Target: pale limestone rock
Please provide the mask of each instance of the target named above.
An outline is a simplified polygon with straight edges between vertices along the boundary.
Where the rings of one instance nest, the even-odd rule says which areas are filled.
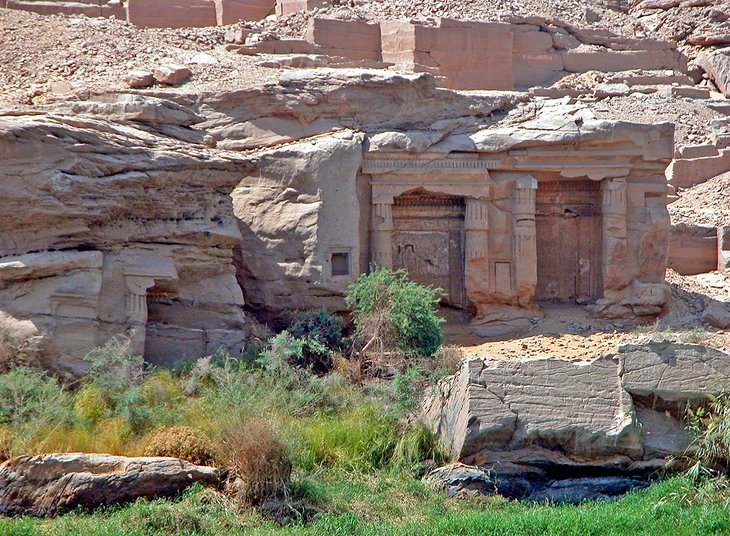
[[[101,116],[114,121],[135,121],[165,125],[176,125],[189,126],[200,122],[205,119],[189,109],[169,100],[148,96],[125,94],[115,96],[111,99],[68,102],[53,106],[53,111],[75,114],[85,114]]]
[[[209,486],[219,486],[221,477],[220,471],[211,467],[197,466],[177,458],[131,458],[101,454],[77,454],[49,454],[37,456],[22,456],[6,462],[0,467],[0,514],[8,516],[28,515],[42,517],[58,515],[80,507],[90,509],[130,502],[140,498],[172,498],[196,482]]]

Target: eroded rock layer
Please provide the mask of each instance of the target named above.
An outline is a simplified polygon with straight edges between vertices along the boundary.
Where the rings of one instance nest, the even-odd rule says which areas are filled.
[[[0,138],[2,207],[0,214],[0,310],[11,317],[33,320],[40,338],[40,356],[44,365],[61,374],[79,374],[87,364],[79,360],[86,352],[118,335],[131,337],[134,351],[154,360],[170,361],[211,352],[220,347],[237,348],[243,339],[242,292],[236,282],[232,259],[233,248],[240,243],[240,233],[232,215],[231,190],[251,165],[237,155],[214,154],[174,137],[178,131],[189,137],[197,134],[185,126],[191,116],[172,104],[144,98],[137,101],[138,117],[131,117],[128,102],[115,112],[106,107],[95,115],[55,113],[19,113],[0,117]],[[176,114],[163,114],[167,106]]]

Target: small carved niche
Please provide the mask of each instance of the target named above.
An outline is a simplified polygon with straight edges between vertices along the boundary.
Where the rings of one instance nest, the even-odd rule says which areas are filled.
[[[346,251],[337,251],[331,253],[331,272],[332,276],[348,276],[351,274],[350,259],[350,253]]]

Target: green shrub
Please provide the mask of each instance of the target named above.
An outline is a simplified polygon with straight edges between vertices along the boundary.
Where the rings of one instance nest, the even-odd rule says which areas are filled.
[[[81,421],[91,424],[95,424],[103,418],[107,410],[107,406],[101,389],[95,384],[91,383],[83,386],[74,394],[74,413]]]
[[[443,320],[437,316],[437,306],[443,291],[420,285],[409,280],[404,270],[393,271],[381,268],[359,277],[357,281],[350,286],[346,298],[347,305],[352,308],[358,336],[365,344],[366,349],[376,341],[386,350],[391,345],[405,353],[420,356],[430,356],[438,349],[442,342],[442,333],[440,327]]]
[[[90,363],[88,378],[100,387],[105,396],[112,398],[132,387],[139,385],[142,381],[144,374],[144,361],[142,357],[135,355],[131,352],[129,340],[114,339],[102,347],[96,348],[87,354],[84,359]]]
[[[690,454],[694,460],[707,467],[719,469],[726,471],[730,468],[730,397],[726,395],[721,395],[712,399],[708,405],[693,409],[688,407],[688,429],[694,440]]]
[[[216,458],[216,450],[211,440],[199,431],[187,426],[177,426],[158,430],[153,434],[145,451],[146,456],[173,457],[183,459],[197,465],[213,465]]]
[[[23,426],[33,423],[37,425],[48,424],[59,424],[68,420],[71,415],[71,400],[69,395],[54,378],[40,371],[24,367],[13,367],[7,373],[0,375],[0,424],[6,424],[12,426]]]
[[[344,323],[339,317],[324,310],[290,313],[294,319],[286,330],[294,340],[301,341],[295,353],[289,356],[289,363],[295,366],[310,369],[315,373],[322,374],[330,371],[333,367],[333,356],[344,348],[345,343],[343,335]]]

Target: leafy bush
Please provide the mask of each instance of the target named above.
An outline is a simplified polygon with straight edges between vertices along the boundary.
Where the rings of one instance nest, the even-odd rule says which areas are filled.
[[[173,457],[183,459],[197,465],[213,465],[216,457],[215,448],[211,440],[199,431],[185,426],[177,426],[158,430],[151,438],[144,454],[148,456]]]
[[[339,317],[324,310],[308,311],[292,314],[293,320],[286,330],[294,340],[301,341],[294,355],[289,356],[289,363],[295,366],[311,369],[315,373],[323,374],[330,371],[333,366],[333,356],[344,348],[345,343],[343,335],[344,323]]]
[[[443,320],[437,316],[437,307],[442,291],[420,285],[409,280],[404,270],[393,271],[382,267],[359,277],[357,281],[350,286],[346,298],[347,305],[352,308],[358,335],[364,343],[364,350],[370,349],[375,343],[383,349],[388,349],[391,345],[407,354],[414,354],[418,356],[430,356],[438,349],[442,342],[442,333],[440,327]]]
[[[71,415],[70,406],[70,396],[55,379],[44,373],[36,370],[24,367],[13,367],[7,373],[0,375],[0,424],[7,424],[13,426],[22,426],[30,423],[41,424],[61,423],[69,419]]]
[[[240,416],[225,425],[221,434],[227,464],[231,467],[235,479],[231,485],[239,500],[246,504],[258,504],[267,499],[279,496],[287,492],[292,470],[292,464],[286,446],[270,422],[260,418]]]

